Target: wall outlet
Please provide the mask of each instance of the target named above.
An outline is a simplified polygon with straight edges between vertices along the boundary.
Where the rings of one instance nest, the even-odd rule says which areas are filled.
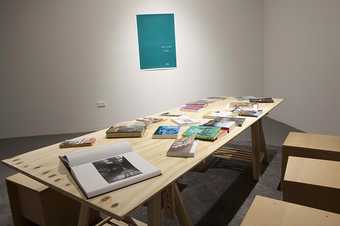
[[[96,107],[99,108],[105,108],[106,107],[106,103],[103,101],[97,101],[96,103]]]

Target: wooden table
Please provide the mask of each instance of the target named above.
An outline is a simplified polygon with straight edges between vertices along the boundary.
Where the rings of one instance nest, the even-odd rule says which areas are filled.
[[[68,172],[58,158],[60,156],[80,148],[60,149],[57,144],[38,149],[33,151],[4,160],[4,163],[22,173],[70,197],[79,201],[82,205],[78,226],[88,225],[92,210],[97,210],[117,219],[124,220],[130,212],[147,201],[148,201],[148,225],[155,226],[160,225],[160,221],[161,195],[162,191],[167,191],[168,197],[174,207],[175,213],[180,221],[181,225],[192,225],[191,221],[184,207],[176,182],[178,178],[200,163],[217,150],[232,139],[251,126],[252,138],[252,156],[253,174],[255,181],[259,178],[261,171],[261,161],[266,159],[265,143],[261,120],[266,115],[281,103],[283,99],[274,99],[274,103],[261,104],[263,107],[263,112],[259,118],[247,117],[242,127],[238,127],[218,138],[215,142],[200,141],[197,147],[197,151],[194,158],[175,158],[167,157],[166,153],[173,141],[172,139],[152,139],[152,135],[156,128],[161,124],[172,124],[170,117],[168,121],[152,125],[147,129],[146,133],[142,138],[108,139],[105,138],[105,130],[98,131],[84,136],[91,136],[97,139],[96,145],[112,143],[128,140],[135,151],[152,164],[161,169],[162,175],[106,194],[90,199],[86,199]],[[200,112],[181,112],[178,108],[168,111],[175,114],[185,114],[193,118],[201,119],[206,112],[216,110],[222,110],[226,108],[228,103],[238,101],[230,96],[228,99],[209,104],[209,106]],[[183,127],[180,132],[183,132],[188,127]],[[158,113],[152,116],[159,116]]]

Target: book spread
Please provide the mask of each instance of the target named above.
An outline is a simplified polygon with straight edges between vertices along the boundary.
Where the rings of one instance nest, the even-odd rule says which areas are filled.
[[[118,142],[120,143],[102,145],[77,151],[75,151],[60,157],[65,166],[67,167],[87,198],[91,198],[101,194],[115,190],[147,179],[161,174],[160,170],[149,163],[136,153],[129,144],[128,142]]]
[[[138,121],[132,121],[128,122],[125,122],[119,123],[114,126],[110,127],[106,132],[106,137],[109,138],[123,138],[138,137],[142,137],[146,129],[146,125],[147,126],[144,122]]]
[[[167,156],[172,157],[194,157],[196,149],[197,143],[194,136],[190,136],[192,137],[183,137],[175,140],[173,144],[171,146],[167,153]]]
[[[179,126],[175,126],[163,125],[161,126],[159,126],[153,135],[152,139],[153,138],[170,139],[176,139],[179,132],[180,127]]]
[[[77,138],[66,140],[60,143],[59,147],[62,148],[79,147],[90,146],[94,144],[96,140],[95,138],[91,137],[92,138],[88,138],[84,137],[86,138]]]
[[[216,140],[221,130],[221,129],[217,127],[207,126],[192,126],[184,132],[183,135],[185,137],[195,136],[195,138],[203,140],[212,141]]]

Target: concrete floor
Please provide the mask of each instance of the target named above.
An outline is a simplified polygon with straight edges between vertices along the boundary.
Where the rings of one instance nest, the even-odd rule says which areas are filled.
[[[251,166],[242,162],[210,158],[208,171],[202,172],[190,172],[185,175],[182,180],[187,186],[182,192],[183,198],[193,222],[197,226],[209,226],[227,225],[234,226],[239,225],[242,219],[256,194],[281,199],[281,193],[275,189],[278,184],[280,172],[280,148],[285,138],[290,131],[299,131],[294,128],[269,118],[265,118],[263,124],[267,147],[271,161],[260,181],[256,184],[251,177]],[[3,159],[58,142],[63,140],[81,135],[82,134],[68,134],[64,135],[57,135],[4,139],[0,140],[0,159]],[[1,164],[0,165],[0,226],[12,226],[11,214],[8,203],[6,187],[4,185],[4,178],[16,172]],[[250,144],[250,131],[248,130],[231,142],[231,143],[249,148]],[[146,220],[146,211],[142,206],[131,214],[142,220]],[[164,219],[164,225],[177,225],[177,222],[169,219]]]

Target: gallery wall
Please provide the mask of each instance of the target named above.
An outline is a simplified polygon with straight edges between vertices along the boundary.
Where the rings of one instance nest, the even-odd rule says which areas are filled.
[[[272,114],[274,118],[300,129],[309,132],[332,134],[340,134],[340,47],[339,43],[340,37],[340,0],[265,0],[264,56],[264,94],[270,96],[280,96],[286,99],[280,108]]]
[[[192,100],[213,95],[263,95],[263,0],[146,0],[142,1],[130,0],[101,0],[97,1],[83,0],[33,1],[3,0],[0,4],[0,72],[1,76],[0,91],[1,104],[0,117],[0,138],[76,132],[105,128],[116,122],[130,119],[152,113],[166,110]],[[136,14],[143,13],[175,12],[177,55],[178,66],[175,70],[152,71],[140,71],[139,66],[136,24]],[[107,108],[96,108],[96,101],[105,101]]]

